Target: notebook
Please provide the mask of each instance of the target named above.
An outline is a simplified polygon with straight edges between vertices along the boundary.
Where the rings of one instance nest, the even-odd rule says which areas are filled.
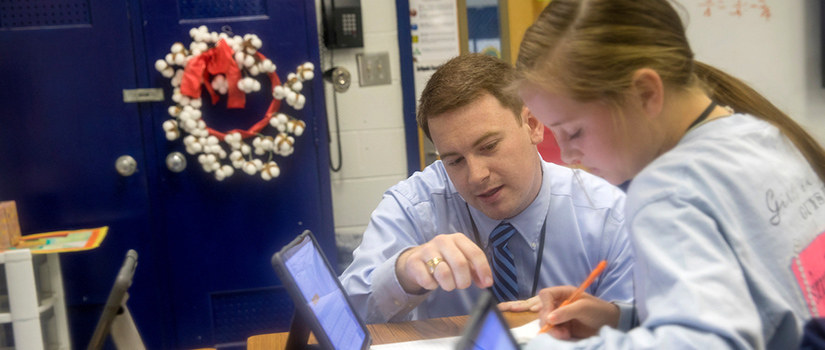
[[[271,263],[294,303],[295,309],[287,343],[287,349],[307,349],[308,332],[312,331],[316,338],[320,349],[367,350],[371,343],[370,335],[363,321],[354,310],[351,302],[312,233],[308,229],[272,256]]]

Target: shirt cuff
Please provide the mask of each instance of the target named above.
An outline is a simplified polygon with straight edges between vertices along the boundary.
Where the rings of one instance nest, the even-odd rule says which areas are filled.
[[[403,251],[401,251],[376,268],[375,274],[376,278],[373,285],[378,286],[372,295],[379,296],[385,301],[378,304],[378,312],[380,312],[384,319],[391,321],[404,321],[412,318],[407,315],[429,296],[429,291],[422,294],[412,294],[406,293],[398,280],[395,270],[395,266],[398,258]]]
[[[618,325],[617,329],[621,331],[627,332],[632,328],[638,326],[637,321],[635,316],[636,312],[634,305],[630,303],[616,301],[611,302],[618,307],[620,313]]]

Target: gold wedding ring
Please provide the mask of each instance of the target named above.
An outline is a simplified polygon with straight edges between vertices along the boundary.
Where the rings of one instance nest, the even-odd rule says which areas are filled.
[[[445,260],[441,259],[443,258],[436,257],[426,261],[426,265],[428,266],[430,274],[434,274],[437,265]]]

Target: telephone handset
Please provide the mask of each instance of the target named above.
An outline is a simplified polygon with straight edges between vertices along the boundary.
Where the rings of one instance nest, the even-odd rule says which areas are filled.
[[[325,45],[329,48],[346,48],[363,47],[363,38],[361,8],[360,0],[322,0],[322,15],[324,19],[324,39]]]

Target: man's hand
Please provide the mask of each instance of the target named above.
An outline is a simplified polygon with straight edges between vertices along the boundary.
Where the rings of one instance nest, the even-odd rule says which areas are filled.
[[[479,288],[486,288],[491,286],[493,282],[492,273],[484,252],[466,236],[460,233],[438,235],[428,242],[419,246],[408,249],[401,254],[396,263],[395,271],[401,285],[407,293],[416,294],[428,290],[433,290],[439,287],[447,291],[467,288],[474,282]],[[432,264],[433,258],[439,258],[440,262]],[[429,260],[433,266],[427,265]]]
[[[498,309],[501,311],[521,312],[525,311],[538,312],[542,308],[542,304],[541,300],[539,296],[535,296],[525,300],[520,300],[504,302],[498,304]]]
[[[617,328],[620,314],[618,306],[606,301],[597,298],[584,292],[576,301],[557,309],[577,288],[572,286],[548,287],[540,291],[539,296],[543,305],[539,314],[540,325],[543,326],[548,323],[555,325],[548,333],[552,336],[559,339],[579,339],[596,335],[600,327],[606,325]]]

